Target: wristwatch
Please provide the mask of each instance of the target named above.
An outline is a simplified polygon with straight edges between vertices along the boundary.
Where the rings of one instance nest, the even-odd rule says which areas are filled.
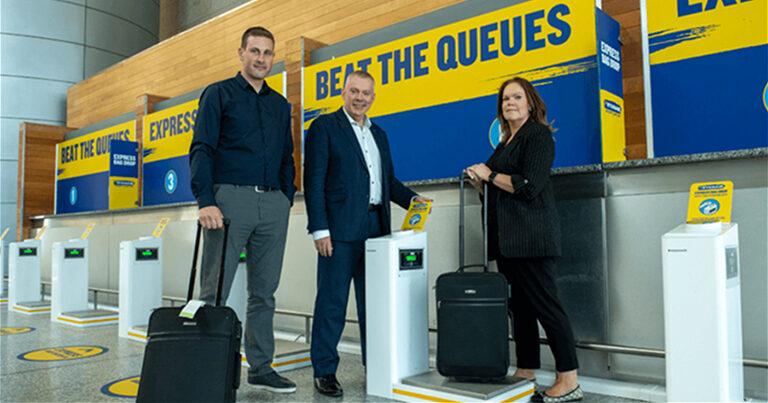
[[[489,174],[488,181],[489,183],[493,183],[494,179],[498,174],[497,172],[492,172]]]

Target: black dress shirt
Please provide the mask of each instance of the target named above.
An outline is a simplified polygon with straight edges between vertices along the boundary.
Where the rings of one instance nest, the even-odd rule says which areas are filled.
[[[274,91],[264,82],[258,94],[239,72],[235,77],[212,84],[205,89],[201,96],[190,151],[191,187],[200,208],[215,205],[213,184],[226,184],[268,187],[281,190],[292,203],[295,190],[294,182],[295,173],[291,132],[290,106],[284,97]]]
[[[488,217],[489,257],[494,260],[501,255],[507,257],[544,257],[559,256],[561,252],[561,229],[550,178],[555,149],[550,129],[544,125],[529,119],[518,131],[508,145],[500,144],[486,163],[491,170],[503,174],[510,175],[515,192],[511,193],[491,185],[489,187]]]

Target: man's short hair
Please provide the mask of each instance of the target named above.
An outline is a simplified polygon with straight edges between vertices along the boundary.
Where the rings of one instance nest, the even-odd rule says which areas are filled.
[[[241,40],[241,48],[245,48],[247,45],[248,38],[252,36],[255,37],[264,37],[270,39],[275,45],[275,39],[273,34],[267,29],[261,26],[257,26],[255,27],[251,27],[244,31]]]
[[[361,70],[356,70],[351,73],[347,76],[347,79],[354,76],[355,77],[368,79],[372,81],[375,85],[375,80],[373,76],[369,73],[367,71],[363,70],[359,69]]]

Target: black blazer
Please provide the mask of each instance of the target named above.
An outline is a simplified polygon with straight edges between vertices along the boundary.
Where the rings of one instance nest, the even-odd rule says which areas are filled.
[[[499,145],[495,153],[486,163],[493,171],[511,176],[515,192],[511,193],[494,187],[489,188],[489,196],[495,199],[489,203],[489,231],[494,232],[489,238],[496,238],[498,247],[497,252],[506,257],[538,257],[559,256],[561,252],[561,235],[559,219],[550,179],[550,174],[554,156],[554,141],[550,130],[547,126],[529,119],[519,130],[510,143],[505,146]]]
[[[345,112],[341,108],[334,113],[323,115],[312,122],[305,140],[304,173],[304,194],[308,217],[308,229],[310,233],[322,229],[329,229],[333,240],[352,242],[368,239],[368,213],[370,182],[369,173],[358,141]],[[382,229],[384,234],[391,234],[391,222],[390,201],[394,202],[405,209],[409,207],[411,198],[416,195],[412,190],[402,184],[395,176],[390,150],[386,134],[378,125],[372,124],[370,129],[380,154],[382,175]]]

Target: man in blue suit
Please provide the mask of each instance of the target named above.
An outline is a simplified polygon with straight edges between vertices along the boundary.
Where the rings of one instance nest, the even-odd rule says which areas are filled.
[[[375,98],[373,76],[359,69],[347,77],[342,96],[345,105],[334,113],[320,116],[311,125],[305,141],[304,186],[309,231],[313,236],[318,255],[317,289],[311,344],[311,353],[316,389],[323,394],[335,397],[343,396],[343,391],[335,375],[339,362],[337,347],[343,330],[351,280],[354,284],[364,361],[365,353],[365,243],[366,239],[391,233],[390,200],[406,210],[412,200],[425,201],[429,199],[418,196],[395,177],[388,141],[384,131],[365,116]]]

